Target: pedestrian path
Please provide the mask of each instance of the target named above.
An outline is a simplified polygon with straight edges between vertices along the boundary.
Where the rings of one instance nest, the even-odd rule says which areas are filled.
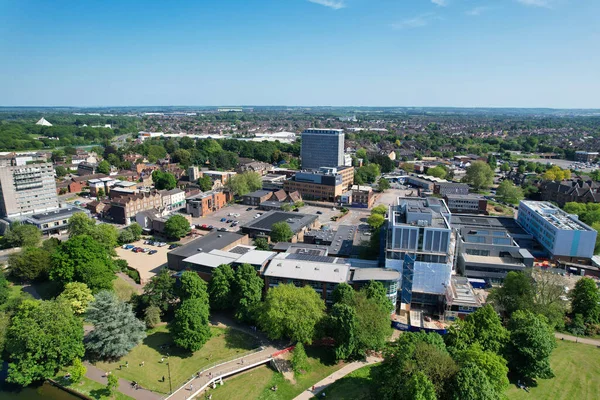
[[[130,382],[124,379],[120,378],[119,381],[118,391],[128,396],[138,400],[159,400],[163,398],[163,396],[159,394],[143,388],[135,389]],[[105,386],[107,385],[107,381],[106,372],[86,362],[84,362],[87,369],[86,373],[86,377]]]
[[[578,337],[561,333],[555,332],[555,336],[557,339],[566,340],[574,342],[581,343],[589,345],[599,346],[600,348],[600,340],[598,340],[582,337]]]
[[[202,371],[195,377],[179,388],[171,395],[166,398],[169,400],[187,400],[199,395],[207,388],[218,385],[226,377],[255,367],[270,362],[274,354],[280,350],[272,346],[267,346],[251,354],[210,367]]]
[[[358,369],[371,364],[377,363],[382,361],[382,359],[378,357],[369,356],[366,360],[353,362],[336,371],[327,377],[317,383],[312,387],[298,395],[294,400],[308,400],[323,392],[329,385]]]

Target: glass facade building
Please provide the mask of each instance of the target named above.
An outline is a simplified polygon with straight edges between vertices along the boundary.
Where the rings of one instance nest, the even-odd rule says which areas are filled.
[[[340,166],[344,166],[344,134],[342,129],[307,129],[302,132],[302,145],[301,149],[302,169],[318,169],[322,167],[331,167],[336,168]]]

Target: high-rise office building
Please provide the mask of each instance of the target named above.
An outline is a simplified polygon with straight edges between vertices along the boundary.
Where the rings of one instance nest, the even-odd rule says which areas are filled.
[[[302,169],[317,169],[323,167],[329,167],[336,168],[345,165],[344,154],[344,134],[342,129],[307,129],[302,132],[302,146],[301,150],[302,164]]]
[[[0,168],[0,216],[10,218],[57,209],[59,205],[54,177],[54,170],[51,163],[43,162],[39,163],[24,165],[16,165],[4,166]]]

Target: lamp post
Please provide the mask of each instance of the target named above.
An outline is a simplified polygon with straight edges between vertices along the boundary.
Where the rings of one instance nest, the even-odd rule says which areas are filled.
[[[171,362],[167,361],[168,372],[169,382],[169,393],[172,393],[172,386],[170,370],[170,363]]]

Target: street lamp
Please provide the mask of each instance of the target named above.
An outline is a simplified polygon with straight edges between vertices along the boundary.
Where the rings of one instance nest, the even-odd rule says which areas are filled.
[[[170,388],[169,393],[172,393],[172,385],[171,380],[170,367],[170,363],[171,362],[167,361],[168,372],[169,382],[169,386]]]

